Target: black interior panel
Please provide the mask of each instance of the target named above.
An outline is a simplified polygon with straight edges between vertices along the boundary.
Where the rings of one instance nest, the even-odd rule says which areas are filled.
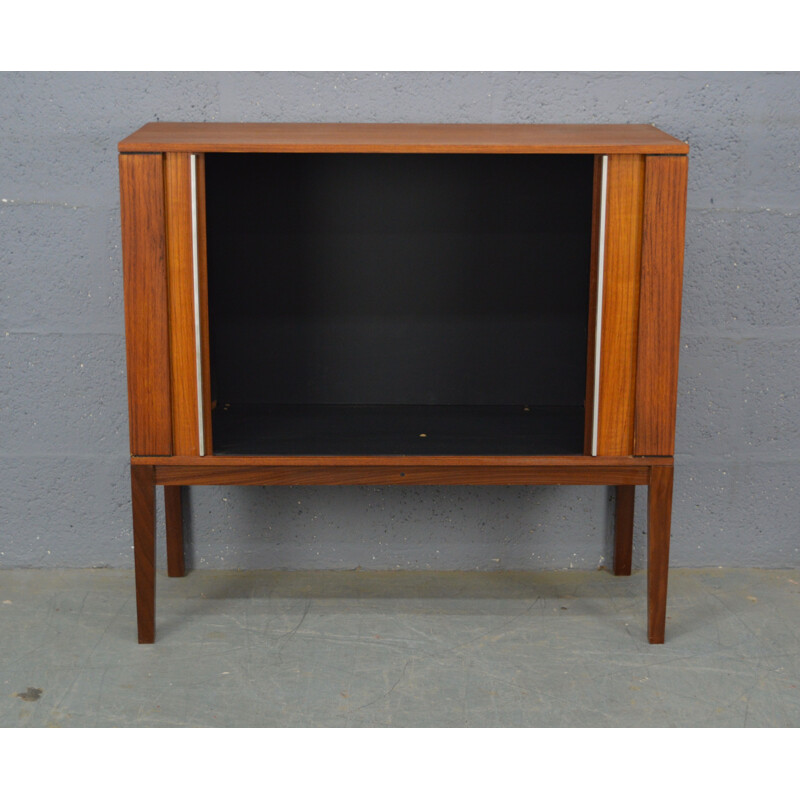
[[[593,156],[406,154],[206,154],[206,187],[212,392],[216,402],[213,424],[214,452],[294,452],[317,452],[316,448],[352,453],[355,447],[410,453],[406,437],[390,438],[405,413],[413,419],[425,407],[435,407],[438,420],[448,407],[492,406],[493,413],[465,414],[471,421],[440,440],[415,445],[455,453],[517,452],[515,448],[546,447],[535,452],[581,452],[583,438],[592,206]],[[275,431],[283,424],[299,431],[304,413],[310,429],[327,422],[334,428],[367,407],[399,407],[383,414],[385,431],[373,431],[371,443],[347,444],[345,432],[325,446],[319,436],[281,439]],[[528,411],[516,445],[489,419],[515,419],[518,409],[564,409],[557,426],[544,410],[541,426],[565,427],[560,443],[526,438],[534,411]],[[263,426],[253,422],[259,413],[267,418]]]

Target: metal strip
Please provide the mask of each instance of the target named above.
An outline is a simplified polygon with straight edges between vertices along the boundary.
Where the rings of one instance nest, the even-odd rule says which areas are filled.
[[[198,432],[199,454],[205,456],[204,427],[203,389],[202,382],[202,359],[201,336],[200,307],[198,239],[197,208],[197,186],[196,157],[193,153],[190,157],[191,187],[192,248],[194,322],[195,342],[197,398],[198,418]]]
[[[608,156],[602,156],[600,214],[598,238],[597,295],[594,367],[594,387],[591,455],[596,457],[598,444],[598,428],[600,385],[601,343],[603,308],[604,267],[605,247],[607,193],[607,174]]]

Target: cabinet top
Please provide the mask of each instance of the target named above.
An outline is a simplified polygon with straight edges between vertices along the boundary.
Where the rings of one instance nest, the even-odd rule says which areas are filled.
[[[119,143],[119,152],[280,152],[489,153],[686,154],[689,150],[688,144],[649,125],[599,124],[569,125],[482,124],[277,123],[200,123],[150,122]]]

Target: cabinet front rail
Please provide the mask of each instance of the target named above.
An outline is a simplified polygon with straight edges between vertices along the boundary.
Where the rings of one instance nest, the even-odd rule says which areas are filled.
[[[456,457],[450,456],[398,457],[354,456],[346,457],[208,457],[133,458],[131,464],[154,467],[154,483],[161,485],[531,485],[647,485],[652,466],[672,466],[672,458],[522,457]]]
[[[649,482],[650,467],[646,465],[601,466],[531,465],[524,466],[450,465],[325,465],[189,465],[155,464],[155,483],[161,485],[464,485],[645,485]]]

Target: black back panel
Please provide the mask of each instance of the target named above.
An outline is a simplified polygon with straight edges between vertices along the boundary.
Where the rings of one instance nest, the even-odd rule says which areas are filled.
[[[212,390],[220,403],[327,404],[583,405],[585,389],[592,204],[593,156],[390,154],[206,154],[206,181]]]

